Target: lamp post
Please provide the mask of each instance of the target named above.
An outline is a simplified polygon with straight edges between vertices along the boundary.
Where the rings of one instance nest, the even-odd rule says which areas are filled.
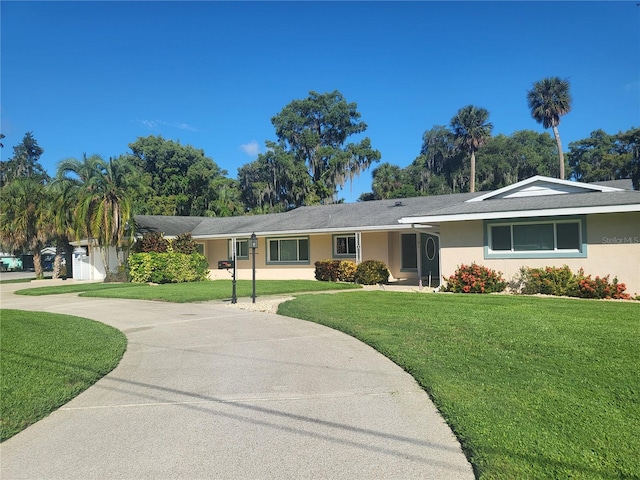
[[[232,294],[231,303],[236,305],[237,301],[236,280],[237,276],[236,263],[237,257],[236,246],[236,242],[233,238],[232,255]]]
[[[252,303],[255,303],[256,297],[256,268],[255,259],[256,251],[258,244],[256,235],[254,231],[250,238],[250,247],[252,251]]]

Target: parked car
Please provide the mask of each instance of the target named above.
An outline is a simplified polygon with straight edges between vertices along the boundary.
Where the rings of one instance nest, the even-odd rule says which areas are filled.
[[[23,270],[23,266],[22,259],[14,256],[6,256],[1,258],[0,259],[0,270],[5,271],[19,271]]]

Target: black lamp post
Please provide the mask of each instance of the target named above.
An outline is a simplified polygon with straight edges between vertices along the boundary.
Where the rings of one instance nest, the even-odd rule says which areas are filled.
[[[232,305],[237,303],[236,276],[237,275],[236,264],[237,255],[235,245],[234,246],[232,254],[232,296],[231,301]]]
[[[257,246],[258,246],[257,237],[255,233],[252,233],[250,240],[250,247],[252,251],[252,303],[255,303],[256,297],[256,267],[255,258]]]

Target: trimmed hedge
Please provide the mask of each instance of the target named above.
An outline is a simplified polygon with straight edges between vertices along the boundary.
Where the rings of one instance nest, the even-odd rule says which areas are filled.
[[[354,282],[356,269],[356,265],[355,262],[348,260],[324,260],[315,262],[315,278],[320,281],[330,281],[334,282],[338,281],[345,282]]]
[[[364,285],[387,284],[390,274],[389,270],[384,262],[376,260],[366,260],[357,265],[355,276],[355,282]]]
[[[138,283],[176,283],[200,281],[206,280],[208,276],[208,263],[205,257],[198,253],[187,254],[172,252],[163,253],[153,252],[145,253],[134,253],[129,256],[129,275],[131,282]]]

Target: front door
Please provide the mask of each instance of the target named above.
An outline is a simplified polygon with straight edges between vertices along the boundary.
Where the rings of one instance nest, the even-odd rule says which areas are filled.
[[[421,236],[421,260],[423,285],[434,287],[440,285],[439,249],[439,237],[435,235],[426,234],[422,233]]]

